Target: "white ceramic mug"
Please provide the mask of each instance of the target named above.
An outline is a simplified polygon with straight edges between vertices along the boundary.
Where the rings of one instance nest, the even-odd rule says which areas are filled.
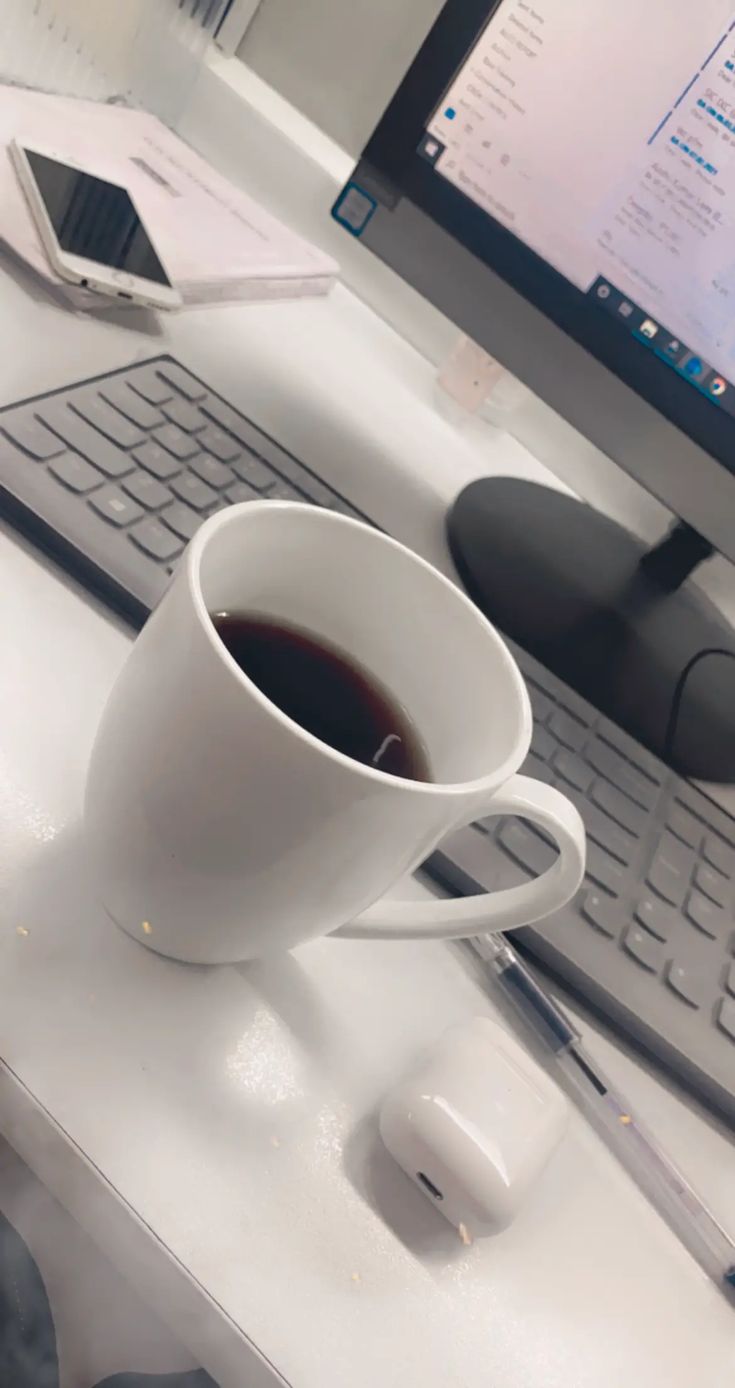
[[[167,592],[136,641],[103,712],[88,775],[84,820],[102,901],[115,921],[147,946],[184,961],[218,963],[263,956],[325,933],[389,939],[458,937],[521,926],[559,909],[579,887],[584,869],[584,828],[575,807],[556,790],[516,773],[528,751],[532,724],[528,695],[514,660],[492,626],[452,583],[402,545],[370,527],[325,510],[300,504],[257,502],[232,507],[207,521],[192,540]],[[218,636],[209,614],[223,610],[268,616],[304,629],[350,656],[401,703],[426,747],[433,779],[425,783],[401,779],[352,760],[309,734],[266,698],[241,670]],[[559,856],[547,873],[524,885],[473,898],[412,903],[379,899],[402,875],[415,869],[449,831],[490,815],[520,815],[541,825],[558,843]]]

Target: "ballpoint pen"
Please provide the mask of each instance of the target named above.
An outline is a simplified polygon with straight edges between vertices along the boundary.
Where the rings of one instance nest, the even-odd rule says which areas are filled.
[[[466,942],[493,973],[508,998],[563,1073],[580,1110],[603,1137],[622,1165],[693,1257],[735,1305],[735,1244],[709,1211],[699,1196],[585,1049],[579,1035],[560,1008],[547,995],[523,961],[502,935],[484,935]]]

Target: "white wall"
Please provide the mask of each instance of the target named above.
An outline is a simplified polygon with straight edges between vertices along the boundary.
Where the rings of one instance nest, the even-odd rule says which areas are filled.
[[[130,52],[137,27],[144,9],[144,0],[126,0],[122,3],[111,3],[107,0],[47,0],[48,7],[61,19],[69,23],[75,33],[88,47],[90,52],[111,67],[122,67]]]
[[[5,27],[0,45],[0,75],[43,88],[98,100],[125,93],[171,125],[175,126],[190,97],[199,69],[194,55],[202,53],[207,40],[200,18],[212,10],[201,6],[194,15],[192,0],[180,10],[178,0],[0,0]]]
[[[239,56],[262,77],[352,154],[358,154],[443,5],[441,0],[333,0],[264,0],[240,46]]]

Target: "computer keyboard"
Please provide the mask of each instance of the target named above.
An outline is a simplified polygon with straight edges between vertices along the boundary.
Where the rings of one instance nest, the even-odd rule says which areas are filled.
[[[169,356],[154,359],[0,410],[0,500],[3,515],[19,525],[96,593],[136,623],[142,623],[165,590],[176,561],[204,518],[230,504],[261,498],[308,501],[366,519],[339,494]]]
[[[573,902],[545,921],[512,933],[514,943],[542,964],[621,1031],[672,1071],[704,1101],[717,1108],[735,1127],[735,820],[577,695],[530,656],[509,642],[526,682],[534,713],[533,740],[523,772],[558,788],[575,803],[585,822],[588,842],[586,880]],[[486,820],[448,838],[424,866],[441,885],[461,895],[515,885],[539,874],[552,864],[557,852],[536,825],[514,818]]]
[[[510,644],[527,681],[534,712],[534,741],[523,771],[558,787],[577,804],[588,830],[588,866],[584,885],[572,903],[547,921],[513,933],[516,942],[735,1125],[735,821],[527,655]],[[235,502],[267,497],[308,501],[366,519],[342,496],[172,358],[163,356],[0,410],[0,511],[105,600],[139,624],[159,599],[188,540],[207,516]],[[535,876],[552,862],[555,851],[536,826],[506,817],[470,827],[443,844],[425,866],[440,884],[458,893],[500,889]]]

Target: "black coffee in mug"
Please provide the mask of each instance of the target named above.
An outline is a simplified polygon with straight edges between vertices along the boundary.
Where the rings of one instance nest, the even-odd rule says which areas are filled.
[[[354,760],[397,777],[426,782],[431,780],[427,755],[419,737],[401,706],[375,679],[344,653],[302,630],[265,617],[220,612],[212,618],[219,637],[235,661],[263,694],[299,725],[321,741]]]

